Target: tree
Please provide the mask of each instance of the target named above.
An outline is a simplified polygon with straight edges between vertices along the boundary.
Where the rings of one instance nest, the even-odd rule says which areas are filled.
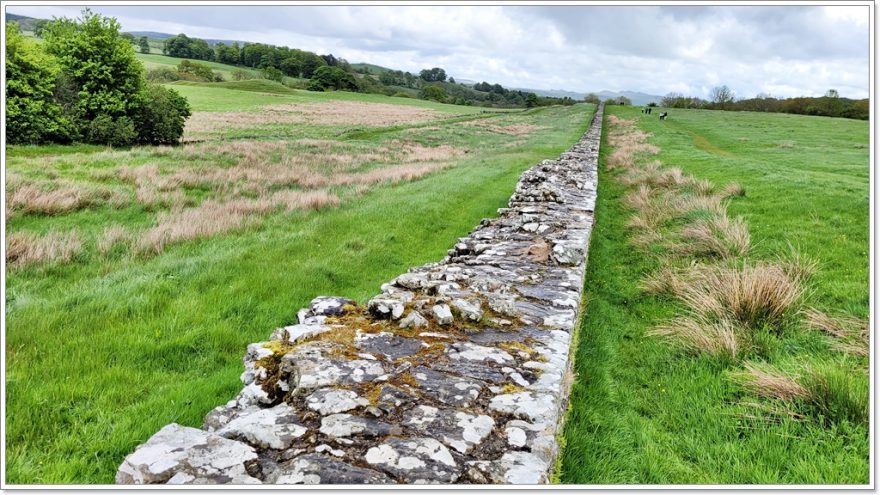
[[[419,77],[423,80],[427,82],[442,82],[446,80],[446,74],[444,69],[435,67],[436,68],[422,70]]]
[[[13,144],[25,143],[36,144],[51,141],[70,141],[75,131],[71,123],[62,113],[62,109],[53,98],[55,80],[59,70],[53,59],[44,52],[38,44],[24,37],[15,22],[7,22],[6,28],[6,138],[8,143]]]
[[[839,94],[837,90],[835,89],[830,89],[825,93],[825,97],[830,98],[839,98]]]
[[[136,97],[144,86],[143,66],[137,59],[132,45],[119,32],[120,25],[115,19],[92,13],[89,9],[84,9],[80,19],[75,20],[64,18],[54,20],[47,25],[44,32],[46,50],[57,57],[62,72],[79,95],[73,110],[75,119],[89,121],[102,114],[118,117],[129,114],[138,103]]]
[[[323,91],[328,89],[341,90],[357,90],[358,86],[356,81],[353,76],[338,67],[323,66],[316,69],[311,79],[307,89],[311,91]]]
[[[145,36],[141,36],[139,39],[138,43],[140,50],[141,54],[149,54],[150,52],[150,48],[148,40],[149,39]]]
[[[724,109],[728,108],[733,101],[735,96],[732,90],[726,85],[713,87],[710,93],[710,99],[717,108]]]
[[[147,85],[143,72],[143,66],[136,58],[133,46],[119,33],[119,24],[115,19],[94,14],[86,8],[79,19],[55,19],[45,27],[45,46],[48,52],[56,56],[61,69],[55,91],[55,98],[72,118],[79,133],[91,142],[121,146],[137,142],[166,144],[177,141],[182,133],[182,120],[189,116],[188,106],[181,96]]]
[[[534,93],[529,93],[526,97],[525,104],[527,108],[532,108],[538,105],[538,99],[536,94]]]
[[[450,77],[448,81],[452,84],[455,84],[456,82],[454,78],[452,77]]]
[[[600,104],[600,99],[597,95],[593,93],[588,93],[584,98],[584,102],[596,104]]]

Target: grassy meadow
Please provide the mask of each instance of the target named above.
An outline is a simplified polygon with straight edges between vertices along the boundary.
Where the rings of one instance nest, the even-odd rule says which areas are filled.
[[[247,343],[267,338],[272,329],[295,321],[295,312],[319,294],[339,294],[365,302],[385,282],[411,266],[440,259],[454,241],[506,203],[521,172],[542,159],[554,157],[574,143],[586,129],[594,108],[588,104],[503,113],[406,99],[344,93],[308,93],[261,81],[172,85],[188,98],[194,110],[181,146],[110,149],[92,145],[7,147],[7,290],[6,295],[7,483],[111,483],[122,458],[170,421],[198,427],[208,410],[232,398],[240,388],[241,360]]]
[[[868,122],[805,116],[672,109],[668,121],[639,113],[638,108],[607,107],[601,155],[599,195],[585,288],[587,311],[581,325],[575,363],[576,375],[565,429],[561,479],[562,483],[621,484],[868,484],[869,478],[867,318],[869,310],[869,133]],[[722,293],[732,281],[753,282],[739,306],[768,312],[728,314],[739,292]]]

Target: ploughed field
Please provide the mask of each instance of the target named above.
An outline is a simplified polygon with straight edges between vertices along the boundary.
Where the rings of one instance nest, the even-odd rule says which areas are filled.
[[[7,483],[110,483],[122,458],[168,422],[199,426],[205,413],[240,390],[241,357],[248,343],[264,339],[274,328],[295,322],[295,312],[317,295],[343,295],[364,302],[386,281],[412,266],[442,258],[455,240],[507,202],[521,171],[570,147],[586,129],[594,108],[588,104],[504,112],[415,100],[348,93],[309,93],[261,80],[218,83],[177,83],[172,86],[188,99],[193,109],[181,146],[114,149],[88,145],[8,147],[6,176],[7,266],[6,318],[7,394]]]
[[[863,484],[869,483],[868,334],[869,290],[869,131],[868,122],[796,115],[671,109],[666,122],[633,108],[606,107],[595,230],[592,235],[585,291],[588,306],[575,356],[576,379],[566,425],[561,480],[566,483],[719,484]]]

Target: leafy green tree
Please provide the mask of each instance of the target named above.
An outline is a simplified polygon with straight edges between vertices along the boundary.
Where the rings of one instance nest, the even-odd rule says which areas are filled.
[[[596,104],[600,104],[600,99],[597,95],[593,93],[588,93],[584,98],[584,102]]]
[[[425,69],[421,71],[419,77],[423,80],[427,82],[442,82],[446,80],[446,74],[444,69],[435,67],[431,69]]]
[[[525,103],[527,108],[532,108],[537,106],[538,104],[538,99],[536,94],[534,93],[528,93],[526,97]]]
[[[150,47],[148,39],[146,36],[141,36],[138,41],[139,48],[141,53],[144,54],[149,54],[150,52]]]
[[[323,66],[316,69],[309,83],[307,89],[311,91],[322,91],[330,89],[341,90],[358,90],[357,82],[352,75],[337,67]]]
[[[104,113],[115,118],[130,114],[138,103],[136,96],[140,93],[145,83],[142,64],[137,60],[133,47],[119,32],[120,25],[115,19],[95,14],[86,8],[78,20],[63,18],[50,22],[44,30],[45,46],[48,52],[56,56],[63,73],[79,95],[74,110],[76,120],[90,121]]]
[[[38,44],[24,37],[15,22],[8,22],[5,27],[7,40],[5,68],[6,72],[6,138],[8,143],[40,143],[50,141],[68,141],[74,137],[75,131],[70,121],[63,115],[61,106],[54,100],[54,86],[58,72],[58,68],[53,59],[44,52]]]

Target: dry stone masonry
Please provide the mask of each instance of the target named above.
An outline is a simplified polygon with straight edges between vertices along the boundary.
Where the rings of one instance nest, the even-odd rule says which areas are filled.
[[[218,484],[501,483],[534,484],[547,482],[557,457],[559,433],[570,387],[570,343],[578,317],[597,186],[597,160],[602,118],[601,106],[584,138],[556,160],[546,160],[523,174],[507,207],[494,219],[485,219],[466,237],[460,239],[441,262],[417,267],[391,281],[364,307],[342,297],[318,297],[298,313],[298,324],[276,330],[267,341],[248,345],[241,377],[244,387],[237,397],[207,414],[202,430],[170,423],[127,457],[118,470],[117,483]]]

